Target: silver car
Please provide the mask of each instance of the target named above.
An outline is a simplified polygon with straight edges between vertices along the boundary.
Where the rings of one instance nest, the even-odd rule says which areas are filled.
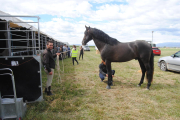
[[[86,45],[85,47],[83,44],[82,48],[83,46],[84,51],[90,51],[90,50],[89,46]]]
[[[176,71],[180,72],[180,51],[178,51],[178,52],[170,56],[163,57],[159,59],[158,64],[158,65],[160,68],[160,69],[164,71],[169,70]]]

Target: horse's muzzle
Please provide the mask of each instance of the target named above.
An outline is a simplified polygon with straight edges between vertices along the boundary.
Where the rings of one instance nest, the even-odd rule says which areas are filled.
[[[85,41],[82,41],[82,45],[87,45],[83,42]]]

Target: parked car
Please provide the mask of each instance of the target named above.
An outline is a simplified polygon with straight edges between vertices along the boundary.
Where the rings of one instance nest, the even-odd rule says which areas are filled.
[[[81,46],[83,47],[84,51],[90,51],[90,50],[89,46],[85,45]]]
[[[179,51],[174,54],[173,55],[160,58],[158,62],[158,67],[159,65],[160,69],[164,71],[169,70],[176,71],[180,72],[180,51]]]
[[[159,55],[160,57],[161,53],[161,50],[157,47],[152,47],[152,48],[154,55]]]

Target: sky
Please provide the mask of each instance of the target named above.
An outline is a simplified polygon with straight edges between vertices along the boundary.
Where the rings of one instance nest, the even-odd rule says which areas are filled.
[[[166,42],[180,42],[180,0],[91,0],[87,1],[81,0],[72,0],[74,1],[66,0],[0,0],[0,10],[4,12],[8,13],[12,15],[34,15],[40,17],[40,30],[53,37],[53,38],[63,42],[67,42],[70,44],[81,44],[84,36],[85,25],[90,27],[99,29],[105,32],[105,33],[121,42],[129,42],[137,40],[142,40],[153,41],[154,44]],[[35,21],[34,19],[20,18],[26,21]],[[92,41],[87,44],[92,45],[95,43]]]

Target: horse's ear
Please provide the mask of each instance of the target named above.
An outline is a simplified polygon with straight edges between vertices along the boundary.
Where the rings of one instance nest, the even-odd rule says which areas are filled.
[[[85,28],[87,29],[88,28],[85,24]]]

